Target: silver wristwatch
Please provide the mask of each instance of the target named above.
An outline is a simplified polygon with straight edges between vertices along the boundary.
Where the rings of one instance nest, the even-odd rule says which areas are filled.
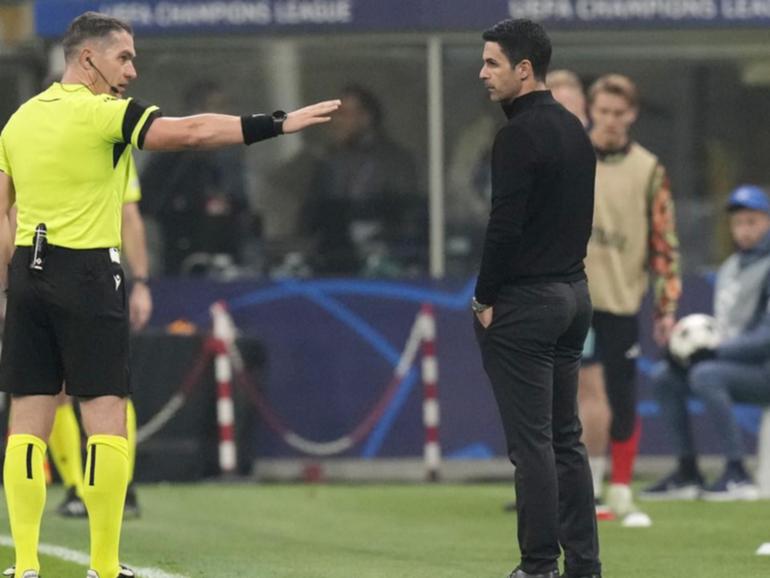
[[[491,307],[490,305],[483,304],[477,301],[475,295],[472,299],[471,306],[472,310],[476,313],[481,313]]]

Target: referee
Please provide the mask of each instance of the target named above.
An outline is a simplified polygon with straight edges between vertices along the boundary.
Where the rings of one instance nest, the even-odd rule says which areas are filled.
[[[137,75],[133,62],[135,55],[132,29],[126,22],[90,11],[73,20],[63,40],[66,66],[62,80],[20,106],[0,134],[0,281],[7,282],[8,293],[5,340],[0,363],[0,388],[13,396],[4,471],[4,484],[15,549],[15,578],[39,578],[40,568],[37,550],[46,489],[43,465],[46,446],[63,381],[68,394],[79,397],[84,428],[88,434],[84,497],[89,516],[92,566],[87,578],[119,578],[135,575],[119,563],[119,542],[129,462],[126,435],[126,397],[131,393],[128,377],[128,309],[123,271],[120,264],[121,208],[129,174],[130,146],[152,150],[209,148],[252,143],[328,121],[340,101],[324,102],[287,114],[232,116],[208,113],[184,118],[162,118],[157,107],[121,97]],[[15,202],[19,212],[14,252],[10,234],[8,213]]]
[[[528,20],[504,20],[485,32],[481,77],[492,100],[501,103],[509,122],[496,134],[492,154],[492,205],[474,300],[475,327],[485,369],[489,377],[503,422],[509,456],[514,465],[521,562],[509,578],[557,578],[560,547],[564,549],[567,578],[598,578],[601,574],[591,477],[584,446],[580,442],[581,430],[576,400],[581,351],[591,320],[591,306],[583,263],[592,224],[596,156],[579,120],[554,100],[544,83],[551,55],[551,42],[541,26]]]

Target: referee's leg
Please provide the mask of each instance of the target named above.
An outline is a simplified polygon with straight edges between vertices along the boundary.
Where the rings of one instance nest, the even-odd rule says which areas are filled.
[[[37,551],[40,527],[46,496],[44,469],[46,446],[54,419],[57,403],[57,394],[61,391],[62,375],[58,348],[52,335],[45,302],[38,291],[39,279],[28,267],[29,257],[27,248],[17,248],[9,266],[5,329],[0,367],[0,388],[12,396],[6,455],[3,467],[4,483],[10,525],[14,543],[16,576],[21,576],[30,569],[39,575],[40,567]]]
[[[96,578],[117,578],[123,574],[119,560],[119,548],[125,498],[129,475],[129,453],[126,435],[126,400],[130,392],[128,369],[128,312],[123,271],[118,263],[113,262],[106,250],[63,251],[58,260],[49,263],[60,272],[61,285],[55,298],[61,303],[59,310],[67,312],[54,318],[58,339],[61,344],[67,393],[79,399],[83,425],[88,437],[83,497],[89,516],[91,568]],[[87,283],[80,281],[85,276]]]
[[[15,547],[15,565],[17,577],[30,569],[40,574],[40,565],[37,552],[38,548],[40,528],[46,497],[46,483],[44,469],[46,443],[53,423],[58,399],[53,395],[13,396],[11,403],[9,433],[3,470],[3,478],[12,535]]]
[[[129,454],[126,436],[126,398],[115,396],[101,396],[90,399],[79,399],[84,428],[88,436],[83,498],[89,514],[91,569],[98,573],[99,578],[116,578],[120,573],[119,547],[126,490],[129,476]]]

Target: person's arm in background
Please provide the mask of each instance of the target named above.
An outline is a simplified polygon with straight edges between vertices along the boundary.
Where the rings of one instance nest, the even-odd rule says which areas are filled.
[[[140,330],[145,326],[151,316],[153,303],[151,293],[148,285],[149,273],[149,263],[146,244],[145,226],[136,201],[123,204],[122,217],[122,244],[132,272],[132,287],[129,299],[129,306],[131,326],[135,330]]]
[[[0,289],[5,290],[8,286],[7,272],[14,248],[15,219],[12,218],[11,213],[12,208],[15,204],[16,195],[9,162],[6,155],[2,134],[0,134]],[[3,318],[4,316],[4,305],[3,307]]]
[[[124,196],[124,202],[122,210],[122,246],[132,272],[132,287],[129,299],[129,312],[132,329],[139,330],[145,326],[151,316],[153,304],[152,297],[148,284],[149,278],[149,263],[144,222],[139,209],[139,202],[141,198],[141,189],[135,162],[132,155],[129,160],[129,178]]]
[[[651,274],[654,294],[654,339],[660,347],[667,343],[674,324],[676,311],[682,288],[679,242],[676,230],[674,206],[669,179],[663,166],[658,164],[652,179],[650,193],[650,202],[648,266]]]
[[[4,172],[0,171],[0,287],[5,290],[8,285],[7,273],[9,264],[12,256],[14,247],[13,236],[13,226],[11,212],[13,206],[15,202],[15,190],[11,177]]]

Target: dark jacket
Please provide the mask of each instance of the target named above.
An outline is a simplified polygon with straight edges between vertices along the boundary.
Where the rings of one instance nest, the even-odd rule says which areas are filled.
[[[770,363],[770,276],[765,282],[753,317],[746,330],[719,345],[716,352],[719,359],[748,363]],[[751,266],[770,256],[770,233],[757,246],[750,250],[739,253],[739,261],[741,269]]]
[[[518,98],[503,108],[510,121],[496,135],[492,155],[492,207],[487,228],[480,274],[477,281],[475,297],[480,303],[493,305],[502,286],[508,285],[579,280],[585,278],[583,261],[592,226],[596,159],[591,143],[578,119],[556,102],[549,91],[535,91]]]

